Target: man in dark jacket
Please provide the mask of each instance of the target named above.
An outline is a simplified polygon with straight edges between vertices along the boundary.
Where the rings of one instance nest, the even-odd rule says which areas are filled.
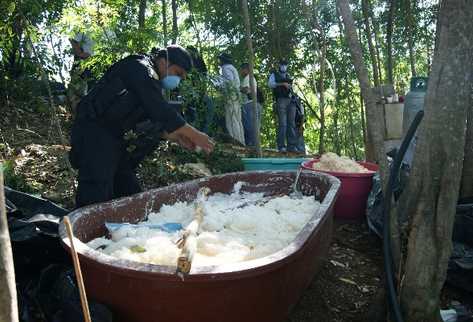
[[[273,96],[275,101],[275,105],[278,118],[277,141],[277,147],[280,152],[284,152],[288,151],[293,152],[297,151],[297,138],[295,121],[296,111],[296,106],[292,102],[290,94],[293,80],[291,78],[288,73],[288,62],[282,59],[279,63],[279,69],[272,72],[268,81],[268,86],[273,89]]]
[[[174,45],[162,50],[153,51],[151,56],[133,55],[121,60],[110,67],[96,85],[79,103],[71,134],[71,147],[70,160],[74,168],[78,169],[78,186],[75,205],[79,207],[137,193],[141,191],[135,172],[137,165],[157,146],[160,139],[164,138],[174,141],[187,149],[202,149],[209,154],[213,149],[214,143],[209,137],[186,123],[177,109],[168,103],[163,96],[163,89],[175,89],[179,84],[180,80],[185,78],[192,67],[192,59],[185,49],[179,46]]]

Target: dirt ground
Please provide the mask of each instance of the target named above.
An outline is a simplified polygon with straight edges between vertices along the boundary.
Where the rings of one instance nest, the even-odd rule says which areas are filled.
[[[375,235],[369,232],[366,223],[341,223],[336,221],[335,223],[332,242],[327,261],[319,274],[315,277],[298,304],[293,310],[287,322],[346,322],[367,321],[366,316],[381,284],[383,274],[382,263],[381,242]]]

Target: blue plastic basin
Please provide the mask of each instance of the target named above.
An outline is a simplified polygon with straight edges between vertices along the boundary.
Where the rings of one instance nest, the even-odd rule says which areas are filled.
[[[302,163],[311,159],[305,158],[241,158],[244,165],[244,169],[247,171],[264,170],[296,170],[300,167]]]

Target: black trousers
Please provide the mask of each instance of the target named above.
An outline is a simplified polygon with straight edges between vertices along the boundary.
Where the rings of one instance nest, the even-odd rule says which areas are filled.
[[[129,155],[126,149],[124,140],[115,136],[108,130],[96,122],[87,120],[82,121],[76,121],[72,129],[71,136],[71,146],[70,159],[72,166],[78,170],[78,186],[76,196],[76,208],[92,204],[106,201],[117,198],[134,194],[142,191],[135,173],[135,165],[130,162]]]

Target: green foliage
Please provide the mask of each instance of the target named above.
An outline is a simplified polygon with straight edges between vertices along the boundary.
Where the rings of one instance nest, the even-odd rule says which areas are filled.
[[[28,193],[33,193],[38,192],[28,184],[24,175],[15,171],[14,161],[10,160],[5,160],[0,166],[0,171],[3,171],[5,185],[13,189]]]
[[[297,85],[296,89],[306,102],[307,118],[305,136],[310,151],[317,152],[323,128],[326,150],[331,150],[357,158],[363,158],[363,144],[359,88],[347,46],[343,36],[333,0],[304,1],[254,0],[249,3],[252,37],[255,53],[255,73],[258,85],[266,94],[261,132],[263,147],[275,147],[276,125],[271,92],[266,84],[269,74],[280,58],[289,58],[291,71]],[[89,0],[25,0],[21,2],[6,0],[0,3],[0,102],[4,106],[41,106],[41,90],[38,84],[40,64],[51,77],[60,75],[67,82],[68,77],[62,75],[70,64],[71,56],[67,39],[79,31],[87,33],[95,42],[94,55],[84,63],[84,68],[91,68],[97,77],[116,61],[130,54],[147,52],[153,47],[163,47],[170,39],[165,39],[162,15],[163,9],[160,1],[147,2],[144,26],[138,26],[139,0],[110,0],[105,2]],[[233,55],[236,67],[248,60],[245,33],[239,1],[217,0],[187,0],[178,2],[179,44],[196,46],[206,61],[210,78],[218,74],[217,55],[224,50]],[[434,45],[437,3],[428,0],[419,2],[410,0],[413,26],[414,55],[418,75],[428,75]],[[407,91],[410,77],[407,24],[407,1],[399,1],[394,21],[393,47],[395,87],[401,95]],[[196,125],[201,125],[206,117],[205,95],[212,98],[218,119],[223,117],[227,92],[214,88],[209,79],[194,73],[181,86],[180,92],[187,106],[193,105],[198,112]],[[385,79],[387,6],[385,1],[371,0],[369,12],[374,41],[377,47],[380,69]],[[362,17],[360,3],[353,3],[354,14],[368,69],[373,74]],[[323,76],[325,103],[325,124],[321,124],[320,90],[318,83],[321,77],[321,49],[325,44],[327,68]],[[164,11],[167,16],[167,32],[171,33],[172,19],[170,1]],[[217,134],[223,130],[213,123],[212,134]],[[35,55],[29,40],[34,44]]]

